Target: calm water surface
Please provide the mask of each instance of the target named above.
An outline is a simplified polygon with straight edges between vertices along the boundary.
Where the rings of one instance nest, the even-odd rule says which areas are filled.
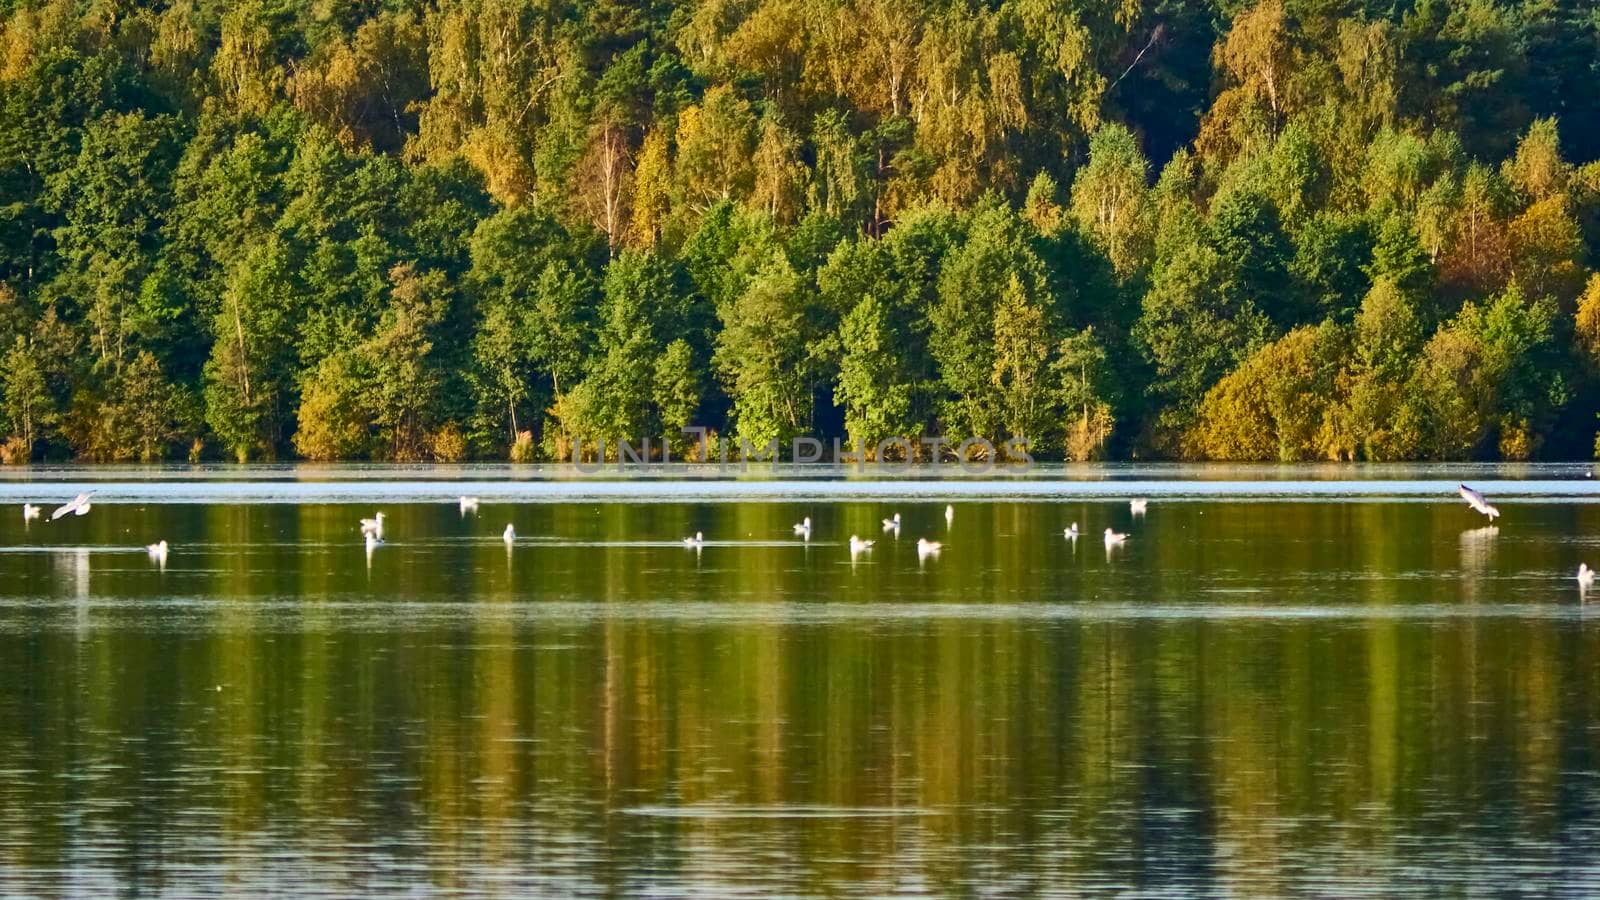
[[[1572,574],[1580,560],[1600,565],[1600,497],[1578,471],[1477,472],[1505,498],[1498,530],[1449,495],[1455,474],[1441,469],[1331,492],[1320,474],[1254,495],[1230,482],[1092,480],[1025,494],[922,481],[829,500],[825,486],[752,492],[646,487],[596,503],[591,489],[541,490],[468,472],[486,496],[476,516],[422,497],[460,493],[456,486],[353,479],[272,503],[265,487],[226,479],[212,490],[112,474],[89,516],[24,526],[15,504],[24,496],[61,503],[78,485],[16,478],[1,482],[0,661],[0,895],[523,895],[791,896],[1160,894],[1370,896],[1600,892],[1600,595],[1584,604]],[[367,558],[355,522],[382,504],[389,540]],[[141,547],[161,537],[174,545],[164,570]],[[1133,535],[1109,555],[1098,534],[1110,525]],[[853,560],[844,544],[853,532],[878,543]],[[937,557],[918,558],[918,536],[945,542]],[[1131,518],[1126,497],[1152,496],[1147,516]],[[809,514],[817,530],[803,543],[789,526]],[[897,510],[905,522],[897,539],[878,523]],[[679,540],[698,529],[708,541],[697,553]],[[499,536],[508,521],[521,537],[509,552]],[[1075,544],[1061,535],[1072,520],[1086,532]]]

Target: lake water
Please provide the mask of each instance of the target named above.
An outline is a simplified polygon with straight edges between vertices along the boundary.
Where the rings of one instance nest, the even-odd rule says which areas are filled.
[[[1600,892],[1600,593],[1585,600],[1572,574],[1581,560],[1600,566],[1600,493],[1586,466],[1425,469],[1107,467],[964,479],[523,479],[515,469],[37,470],[0,477],[0,895],[135,895],[828,896],[1157,894],[1370,896]],[[58,504],[92,481],[101,487],[90,515],[23,524],[22,499]],[[1462,476],[1485,488],[1505,513],[1494,530],[1452,494]],[[367,556],[355,522],[382,508],[388,540]],[[173,544],[164,568],[142,550],[161,537]],[[1109,553],[1099,534],[1109,525],[1132,536]],[[878,543],[853,559],[845,544],[852,532]],[[453,497],[481,493],[480,511],[462,516]],[[937,556],[918,556],[917,537],[944,542]],[[816,530],[803,542],[790,526],[809,514]],[[878,524],[895,511],[904,519],[898,538]],[[1147,515],[1131,516],[1131,496],[1151,498]]]

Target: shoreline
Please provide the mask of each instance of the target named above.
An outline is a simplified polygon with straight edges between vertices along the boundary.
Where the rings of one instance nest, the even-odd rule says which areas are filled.
[[[830,466],[761,466],[744,473],[720,471],[715,465],[644,471],[583,473],[570,466],[461,465],[435,466],[318,465],[242,466],[63,466],[0,470],[0,503],[17,503],[93,489],[96,503],[267,503],[454,502],[464,494],[488,503],[858,502],[863,501],[950,502],[992,500],[1017,502],[1112,501],[1143,497],[1161,502],[1239,499],[1271,501],[1389,500],[1458,503],[1457,484],[1466,480],[1491,497],[1528,502],[1600,502],[1600,484],[1588,463],[1501,464],[1116,464],[1037,465],[1023,469],[972,474],[954,466],[920,467],[896,474]]]

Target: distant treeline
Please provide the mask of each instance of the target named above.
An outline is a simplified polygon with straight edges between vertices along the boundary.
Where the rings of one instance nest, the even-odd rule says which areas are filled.
[[[580,437],[651,438],[694,424],[759,445],[803,435],[852,441],[1028,437],[1034,456],[1373,460],[1587,456],[1595,452],[1600,368],[1600,12],[1585,0],[1262,0],[997,0],[435,0],[191,0],[143,5],[116,0],[0,1],[0,431],[6,460],[570,458]]]

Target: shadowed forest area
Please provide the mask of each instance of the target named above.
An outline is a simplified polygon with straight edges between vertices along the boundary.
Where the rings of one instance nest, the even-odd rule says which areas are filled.
[[[6,461],[206,459],[566,460],[590,438],[653,438],[695,424],[744,440],[1028,437],[1041,457],[1356,460],[1589,457],[1597,450],[1600,368],[1600,11],[1582,0],[1156,2],[895,0],[445,0],[0,3],[0,429]]]

